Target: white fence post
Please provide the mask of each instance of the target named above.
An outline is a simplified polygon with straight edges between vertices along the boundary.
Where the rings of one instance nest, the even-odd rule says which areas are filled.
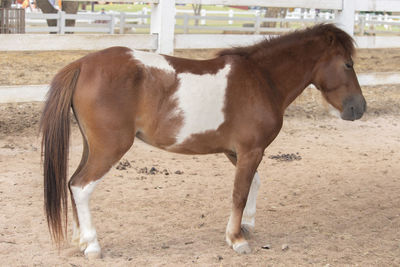
[[[114,34],[115,22],[115,14],[113,13],[112,12],[111,17],[109,23],[109,32],[110,34]]]
[[[207,15],[207,10],[205,9],[201,9],[200,13],[201,17],[206,17]],[[204,25],[206,24],[206,20],[202,18],[200,21],[200,25]]]
[[[188,33],[189,19],[189,14],[185,13],[184,15],[183,26],[183,30],[184,34],[187,34]]]
[[[148,9],[145,7],[143,7],[142,11],[142,15],[148,15]],[[147,18],[143,18],[139,21],[141,21],[141,24],[147,24]]]
[[[158,47],[156,51],[158,53],[168,54],[172,54],[174,49],[174,39],[175,5],[175,0],[160,0],[158,4],[154,4],[152,8],[151,17],[151,23],[150,30],[151,34],[158,35]]]
[[[234,11],[231,9],[229,9],[228,17],[229,16],[231,19],[234,15]],[[230,19],[228,22],[229,25],[232,25],[233,23],[232,19],[231,21]]]
[[[65,34],[66,21],[65,16],[66,13],[63,11],[59,11],[58,14],[59,15],[58,22],[59,34]]]
[[[354,36],[354,30],[355,10],[355,4],[356,4],[354,0],[343,0],[343,9],[337,13],[339,14],[338,15],[336,19],[336,22],[338,26],[352,36]]]
[[[255,19],[255,23],[254,26],[255,30],[255,34],[260,34],[261,18],[260,10],[256,10],[255,17],[256,15]]]
[[[121,12],[120,15],[120,28],[119,32],[120,34],[124,34],[125,30],[125,26],[126,16],[125,12]]]

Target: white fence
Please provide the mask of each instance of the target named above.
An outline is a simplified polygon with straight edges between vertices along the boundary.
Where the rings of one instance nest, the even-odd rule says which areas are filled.
[[[57,27],[33,27],[26,32],[36,32],[41,31],[65,33],[71,32],[114,33],[124,33],[133,26],[128,20],[143,20],[151,19],[151,25],[136,24],[132,27],[149,27],[150,34],[146,34],[147,38],[143,43],[144,36],[130,35],[131,43],[130,48],[142,48],[144,43],[150,43],[149,49],[155,48],[157,52],[166,53],[172,53],[174,48],[204,48],[244,44],[248,44],[250,40],[257,40],[263,37],[258,33],[267,32],[286,31],[285,28],[266,28],[261,27],[262,22],[293,22],[297,20],[301,23],[316,22],[316,18],[280,18],[276,19],[264,18],[259,14],[249,19],[240,17],[228,16],[199,16],[195,17],[185,14],[175,16],[175,3],[236,5],[257,6],[293,7],[321,9],[335,9],[335,16],[334,21],[341,27],[352,35],[356,18],[356,11],[395,11],[400,12],[400,0],[394,0],[262,0],[147,0],[139,2],[149,2],[153,3],[151,15],[141,14],[130,14],[82,15],[75,15],[62,13],[49,15],[33,15],[40,19],[53,18],[60,21]],[[66,49],[65,39],[71,38],[71,49],[75,49],[79,37],[88,43],[86,49],[95,49],[99,47],[108,45],[107,41],[101,41],[101,45],[87,42],[90,36],[81,34],[75,36],[71,35],[46,35],[46,40],[38,43],[49,43],[53,48]],[[380,36],[370,36],[366,37],[356,37],[356,41],[361,40],[361,47],[376,47],[380,45],[387,47],[400,47],[400,37],[385,37],[387,41],[382,41]],[[27,44],[33,35],[29,34],[24,36],[0,36],[0,50],[25,50],[26,48],[16,44]],[[207,35],[187,34],[193,28],[206,31],[210,30],[252,32],[252,36],[213,35],[211,40]],[[399,23],[395,19],[391,21],[375,20],[371,17],[367,18],[358,17],[357,23],[365,26],[359,27],[361,32],[369,25],[383,24],[395,27]],[[205,21],[212,19],[221,20],[227,20],[227,27],[212,27],[205,25],[193,26],[187,22],[194,19],[199,19]],[[250,21],[251,27],[228,26],[236,21]],[[77,27],[65,27],[64,19],[77,19]],[[111,0],[111,2],[131,2],[137,0]],[[176,19],[185,21],[182,25],[176,25]],[[124,38],[112,34],[114,41]],[[184,34],[175,34],[175,29],[182,31]],[[143,40],[137,45],[137,37]],[[48,45],[38,49],[48,49]],[[31,49],[38,45],[30,44]],[[327,18],[332,22],[332,17]],[[34,18],[28,16],[28,20]]]
[[[296,27],[307,24],[335,21],[335,13],[331,12],[325,12],[317,13],[314,9],[308,10],[297,9],[292,12],[288,12],[284,18],[264,18],[265,10],[241,11],[208,11],[204,10],[200,16],[193,15],[193,11],[189,10],[181,10],[177,9],[175,19],[175,30],[177,33],[180,29],[184,33],[204,31],[217,31],[242,32],[257,34],[261,32],[266,32],[270,33],[291,31]],[[139,29],[143,29],[148,33],[150,29],[150,12],[146,7],[140,12],[111,12],[102,14],[89,12],[74,14],[65,14],[65,12],[60,12],[56,14],[26,13],[25,18],[26,27],[25,31],[28,33],[53,33],[64,34],[65,32],[86,33],[104,33],[115,34],[134,33]],[[355,13],[356,33],[360,35],[369,34],[383,34],[400,35],[400,16],[360,14]],[[57,20],[57,27],[47,27],[46,19],[53,19]],[[74,19],[76,23],[75,27],[66,27],[64,22],[68,19]],[[262,27],[264,22],[276,22],[279,27]],[[219,20],[219,26],[208,25],[209,20],[212,24]],[[194,20],[200,21],[199,26],[192,23]],[[376,26],[381,26],[379,31]],[[236,26],[232,26],[235,22]]]

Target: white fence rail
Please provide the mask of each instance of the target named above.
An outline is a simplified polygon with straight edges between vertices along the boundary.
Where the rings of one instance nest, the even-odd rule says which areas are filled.
[[[143,43],[150,44],[149,49],[153,49],[154,39],[157,52],[169,54],[173,52],[174,47],[191,48],[203,48],[211,45],[205,43],[218,42],[222,39],[227,42],[240,37],[240,43],[247,43],[250,35],[227,38],[223,35],[214,35],[212,39],[204,39],[200,44],[198,35],[189,34],[175,34],[175,28],[184,33],[189,33],[192,29],[208,31],[212,30],[250,32],[254,33],[252,39],[259,39],[259,33],[266,31],[274,33],[287,30],[281,27],[277,29],[261,27],[262,22],[298,22],[303,23],[316,22],[316,18],[307,18],[303,16],[299,21],[295,18],[280,18],[276,19],[264,18],[259,14],[249,19],[231,16],[201,16],[195,17],[187,15],[180,15],[176,18],[175,3],[214,5],[238,5],[272,7],[294,7],[320,9],[335,9],[335,22],[353,36],[356,11],[368,10],[379,11],[400,11],[400,0],[267,0],[147,0],[143,1],[133,0],[111,0],[111,2],[148,2],[153,3],[151,14],[116,14],[96,15],[92,16],[87,14],[83,18],[81,14],[75,15],[62,13],[49,15],[32,15],[42,20],[52,18],[60,21],[57,27],[33,27],[26,30],[31,33],[40,31],[66,33],[72,32],[83,33],[91,32],[96,33],[111,33],[111,36],[115,37],[114,33],[125,33],[126,29],[146,27],[150,28],[148,38],[135,48],[140,48]],[[390,36],[387,42],[382,41],[380,35],[362,38],[361,46],[374,47],[381,45],[388,47],[400,47],[399,38]],[[13,37],[9,36],[0,36],[0,50],[25,50],[21,46],[9,44],[15,40],[19,44],[25,44],[29,42],[26,38],[34,35]],[[72,46],[71,49],[78,47],[74,42],[76,38],[91,39],[87,37],[77,37],[70,35],[61,38],[56,35],[50,35],[46,37],[52,41],[45,40],[54,48],[67,49],[63,38],[74,40],[67,42]],[[363,32],[368,25],[383,25],[388,28],[393,27],[398,27],[398,20],[394,18],[390,21],[370,19],[359,17],[360,32]],[[189,21],[199,19],[205,24],[207,20],[216,19],[227,20],[227,27],[218,26],[212,28],[208,25],[193,26]],[[65,27],[65,19],[76,19],[78,24],[74,27]],[[148,20],[151,19],[151,24],[133,24],[127,20]],[[143,36],[130,35],[131,43],[136,43],[136,37],[143,40]],[[98,44],[87,43],[86,49],[97,49]],[[248,27],[240,27],[233,23],[240,21],[244,24],[247,20]],[[185,22],[181,25],[175,24],[177,18]],[[329,16],[328,20],[332,21],[333,17]],[[372,29],[376,32],[382,29]],[[43,46],[45,50],[49,46]]]
[[[128,27],[128,23],[134,24],[136,28],[150,28],[150,24],[142,24],[146,23],[150,16],[139,13],[126,13],[122,12],[118,13],[111,13],[105,14],[89,13],[67,14],[61,11],[55,14],[29,13],[25,13],[25,20],[26,26],[25,31],[28,33],[56,33],[63,34],[67,32],[86,33],[105,33],[114,34],[118,29],[118,33],[124,33],[126,27]],[[49,27],[46,22],[47,19],[55,19],[57,22],[57,26]],[[75,20],[77,24],[73,27],[66,27],[66,20]]]
[[[24,85],[22,86],[0,86],[0,103],[23,102],[44,101],[50,85]],[[377,85],[398,84],[400,83],[400,73],[389,72],[387,73],[362,73],[357,75],[359,82],[361,86],[373,86]]]

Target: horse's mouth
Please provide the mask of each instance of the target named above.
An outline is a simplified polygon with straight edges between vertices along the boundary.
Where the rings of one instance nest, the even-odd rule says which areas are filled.
[[[354,95],[347,98],[343,101],[343,108],[341,113],[341,117],[343,120],[347,120],[352,121],[360,119],[363,115],[366,110],[366,102],[364,97],[360,94],[361,95]]]

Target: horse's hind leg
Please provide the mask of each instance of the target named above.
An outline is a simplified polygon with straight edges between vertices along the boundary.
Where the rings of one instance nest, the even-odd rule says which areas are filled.
[[[78,167],[75,172],[72,176],[68,184],[69,189],[71,198],[72,209],[73,219],[72,223],[73,231],[71,242],[74,245],[79,246],[80,238],[79,220],[78,219],[77,210],[73,194],[71,188],[71,183],[74,179],[75,181],[75,176],[81,172],[82,168],[86,165],[88,157],[88,145],[86,140],[84,136],[83,137],[83,151],[81,161]],[[81,131],[82,133],[82,128]]]
[[[89,206],[90,197],[95,187],[100,180],[110,169],[129,149],[133,143],[134,135],[130,134],[131,130],[126,130],[122,129],[118,130],[110,128],[96,128],[96,131],[87,131],[88,147],[87,160],[82,159],[81,163],[85,162],[81,168],[71,179],[69,183],[70,188],[73,198],[73,208],[76,208],[76,214],[78,218],[79,226],[79,247],[88,258],[96,258],[101,256],[101,250],[97,238],[97,234],[92,222]]]

